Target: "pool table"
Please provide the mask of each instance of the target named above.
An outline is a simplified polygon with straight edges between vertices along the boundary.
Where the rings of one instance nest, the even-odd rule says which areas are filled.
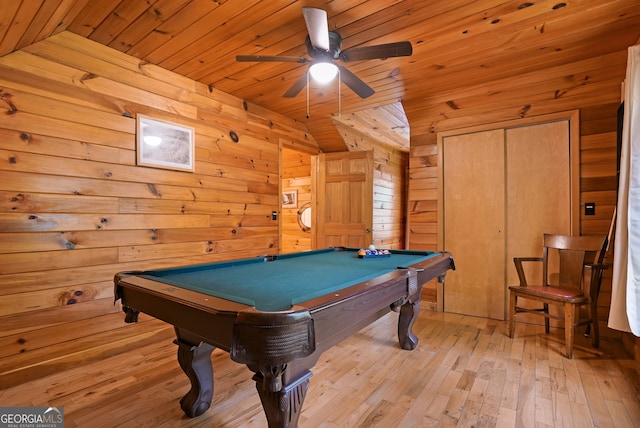
[[[213,397],[213,372],[210,353],[217,347],[229,352],[232,360],[247,365],[252,372],[269,427],[296,427],[313,367],[323,352],[392,310],[399,312],[398,333],[400,348],[414,350],[418,341],[411,328],[418,315],[421,291],[424,283],[435,278],[442,282],[448,269],[456,269],[450,253],[403,250],[391,250],[391,254],[374,257],[359,257],[356,248],[333,247],[326,249],[156,270],[116,273],[114,280],[114,298],[121,301],[126,323],[137,322],[139,311],[174,325],[179,364],[191,382],[191,388],[179,403],[188,417],[198,416],[209,408]]]

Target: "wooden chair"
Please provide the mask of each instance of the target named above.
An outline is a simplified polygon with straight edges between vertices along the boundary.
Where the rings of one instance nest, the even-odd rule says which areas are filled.
[[[597,297],[603,270],[607,267],[602,263],[607,246],[607,236],[573,236],[547,234],[543,235],[543,257],[515,257],[514,261],[520,282],[519,286],[509,286],[510,300],[509,337],[514,338],[516,316],[521,313],[537,314],[545,317],[545,332],[549,333],[550,319],[564,320],[566,355],[571,360],[573,350],[574,328],[579,325],[591,325],[592,345],[596,349],[599,345],[599,337],[597,313]],[[542,262],[542,285],[529,285],[525,277],[524,262]],[[542,307],[518,306],[518,297],[543,303]],[[549,304],[562,308],[559,314],[549,313]],[[586,306],[586,318],[581,317],[581,306]]]

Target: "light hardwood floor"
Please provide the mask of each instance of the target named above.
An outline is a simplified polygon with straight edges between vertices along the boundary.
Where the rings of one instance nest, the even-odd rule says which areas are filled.
[[[640,363],[626,355],[620,343],[602,338],[600,350],[590,349],[588,340],[579,335],[573,360],[562,357],[564,349],[561,330],[545,336],[542,327],[517,323],[516,339],[507,338],[507,322],[423,310],[413,329],[421,341],[414,351],[400,350],[396,337],[397,314],[391,313],[325,353],[315,368],[300,420],[300,427],[629,427],[640,426]],[[176,346],[169,341],[135,349],[123,354],[0,391],[0,406],[64,406],[65,427],[266,427],[266,422],[250,371],[245,366],[232,362],[226,353],[216,350],[213,355],[215,387],[213,406],[202,416],[190,420],[183,415],[178,402],[190,385],[176,361]]]

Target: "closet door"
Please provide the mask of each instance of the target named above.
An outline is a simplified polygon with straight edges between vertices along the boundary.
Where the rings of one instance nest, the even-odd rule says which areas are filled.
[[[447,276],[444,291],[444,311],[504,320],[506,316],[508,285],[517,284],[517,275],[513,266],[513,256],[541,256],[542,233],[571,233],[571,183],[568,121],[556,121],[542,124],[457,135],[444,138],[442,144],[443,166],[443,248],[452,253],[456,264],[456,271]],[[539,277],[540,266],[531,265],[536,267],[526,274]]]
[[[443,142],[442,149],[444,176],[444,249],[453,253],[456,270],[447,274],[444,290],[444,311],[498,319],[503,319],[505,295],[505,203],[504,180],[505,169],[504,142],[504,130],[496,130],[446,137]]]
[[[571,234],[571,200],[570,147],[568,142],[569,128],[569,121],[554,122],[506,130],[506,147],[507,171],[506,176],[507,202],[507,285],[518,284],[518,278],[513,262],[513,256],[542,256],[542,233]],[[525,265],[525,271],[528,281],[535,283],[541,280],[542,273],[540,265],[534,263]],[[527,321],[540,323],[540,317],[530,316]],[[528,302],[535,308],[541,305]]]

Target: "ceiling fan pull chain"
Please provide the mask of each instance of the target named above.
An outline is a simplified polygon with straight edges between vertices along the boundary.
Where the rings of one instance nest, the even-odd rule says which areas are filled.
[[[341,119],[341,79],[340,68],[338,68],[338,105],[338,118]]]
[[[309,98],[309,84],[310,86],[309,77],[309,73],[307,70],[306,75],[307,79],[306,90],[306,116],[308,120],[310,117],[310,110],[309,103],[310,105]]]

